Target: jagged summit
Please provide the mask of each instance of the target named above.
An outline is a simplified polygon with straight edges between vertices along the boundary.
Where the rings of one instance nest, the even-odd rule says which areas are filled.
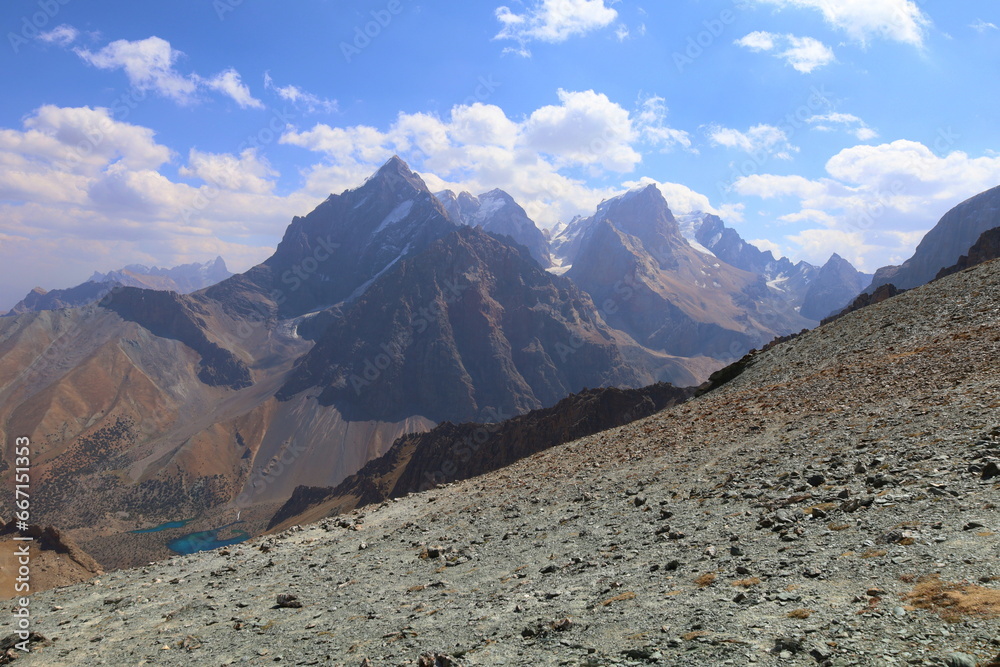
[[[480,227],[490,233],[508,236],[528,249],[531,255],[544,269],[552,265],[548,239],[510,194],[497,188],[476,196],[464,191],[457,195],[452,191],[446,190],[435,194],[454,221],[463,224]]]

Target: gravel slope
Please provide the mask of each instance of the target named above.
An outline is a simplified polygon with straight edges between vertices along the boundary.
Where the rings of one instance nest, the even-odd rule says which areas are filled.
[[[17,664],[50,666],[84,664],[509,665],[906,665],[984,665],[1000,652],[1000,601],[1000,514],[997,510],[1000,448],[1000,262],[988,263],[855,313],[759,355],[741,376],[710,394],[631,424],[546,451],[491,474],[220,551],[184,557],[34,596],[35,630],[49,639]],[[302,607],[277,607],[279,594],[296,595]]]

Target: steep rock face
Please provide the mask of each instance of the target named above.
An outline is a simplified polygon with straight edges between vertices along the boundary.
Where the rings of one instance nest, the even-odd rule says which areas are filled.
[[[569,441],[637,420],[684,401],[692,395],[692,389],[679,389],[663,382],[638,389],[607,388],[587,390],[567,397],[552,407],[535,411],[495,424],[466,423],[458,425],[446,422],[425,433],[408,435],[396,441],[386,454],[370,463],[335,488],[299,487],[271,520],[269,528],[318,519],[336,510],[340,512],[425,490],[436,485],[474,477],[501,468],[530,455]]]
[[[477,228],[464,227],[435,243],[426,253],[403,261],[392,275],[378,280],[328,327],[278,396],[286,399],[311,387],[320,387],[319,401],[335,405],[350,419],[396,420],[418,414],[434,421],[495,420],[498,415],[509,416],[554,403],[568,393],[590,386],[616,385],[637,386],[650,378],[624,361],[615,336],[596,315],[592,301],[567,280],[549,275],[517,247],[511,246]]]
[[[18,547],[28,547],[31,573],[29,580],[31,592],[35,593],[87,580],[104,573],[99,564],[70,538],[52,526],[45,527],[30,525],[26,531],[18,531],[13,520],[6,525],[0,519],[0,592],[0,599],[19,597],[15,586],[20,564]],[[32,537],[31,542],[15,541],[15,536]]]
[[[944,215],[935,227],[927,233],[915,250],[914,255],[900,266],[890,266],[879,269],[867,291],[872,291],[882,285],[890,283],[901,289],[910,289],[933,280],[940,270],[953,265],[965,254],[984,232],[1000,226],[1000,186],[974,196],[959,204]]]
[[[871,277],[858,271],[846,260],[834,253],[828,261],[820,270],[806,292],[800,312],[803,316],[815,320],[821,320],[833,313],[840,311],[868,286]]]
[[[1000,258],[1000,226],[983,233],[967,254],[960,257],[956,265],[943,269],[936,275],[935,280],[989,261]]]
[[[762,251],[754,245],[744,240],[736,230],[725,226],[724,222],[717,216],[710,214],[700,214],[692,222],[694,236],[697,241],[721,260],[735,267],[764,277],[770,289],[786,300],[794,307],[801,307],[808,287],[818,272],[819,268],[803,261],[793,263],[785,257],[776,259],[771,251]],[[803,313],[801,314],[810,319],[817,319]]]
[[[554,262],[564,267],[569,267],[579,253],[584,234],[591,218],[576,215],[569,223],[557,225],[551,232],[550,249]]]
[[[401,259],[421,251],[456,227],[442,205],[427,189],[422,180],[399,157],[393,157],[359,188],[331,196],[307,216],[294,218],[274,254],[267,260],[246,273],[208,289],[207,296],[229,305],[237,314],[255,314],[245,310],[253,304],[246,302],[248,293],[266,297],[276,304],[278,318],[295,317],[317,309],[329,307],[361,293],[376,277],[391,270]]]
[[[603,202],[596,215],[579,224],[583,229],[579,251],[566,275],[590,295],[608,323],[628,333],[643,346],[680,356],[707,355],[724,361],[741,357],[745,352],[774,338],[807,327],[812,323],[798,315],[791,305],[771,294],[763,277],[738,269],[695,250],[682,236],[677,223],[658,189],[652,185]]]
[[[201,355],[200,380],[211,386],[227,386],[237,390],[251,386],[253,382],[250,371],[246,364],[230,351],[210,340],[206,333],[206,322],[203,316],[208,314],[196,301],[184,298],[174,293],[125,287],[117,290],[106,296],[101,303],[103,307],[115,312],[125,320],[138,323],[158,337],[178,340]]]
[[[489,233],[511,237],[517,243],[526,247],[531,255],[544,269],[552,265],[548,240],[543,233],[509,194],[498,188],[475,197],[466,191],[456,196],[453,191],[443,191],[435,195],[442,203],[452,219],[471,226],[479,226]]]

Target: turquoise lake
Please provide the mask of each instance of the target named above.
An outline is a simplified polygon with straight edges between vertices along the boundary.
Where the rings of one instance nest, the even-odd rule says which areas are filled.
[[[175,521],[164,523],[152,528],[128,531],[132,534],[145,534],[159,532],[166,530],[178,528],[182,527],[194,520],[189,518],[189,520]]]
[[[229,537],[222,537],[221,534],[232,526],[243,522],[237,521],[215,529],[191,533],[171,541],[167,545],[169,549],[179,554],[186,555],[241,543],[249,539],[251,534],[241,530],[231,530]]]

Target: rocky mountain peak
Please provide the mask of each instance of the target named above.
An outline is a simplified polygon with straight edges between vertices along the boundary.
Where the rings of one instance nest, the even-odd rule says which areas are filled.
[[[934,279],[940,270],[956,264],[961,256],[967,253],[985,231],[1000,226],[1000,185],[965,200],[946,213],[932,230],[928,232],[916,248],[912,257],[899,266],[889,266],[878,269],[869,288],[869,292],[882,285],[891,283],[901,289],[910,289],[926,283]]]

